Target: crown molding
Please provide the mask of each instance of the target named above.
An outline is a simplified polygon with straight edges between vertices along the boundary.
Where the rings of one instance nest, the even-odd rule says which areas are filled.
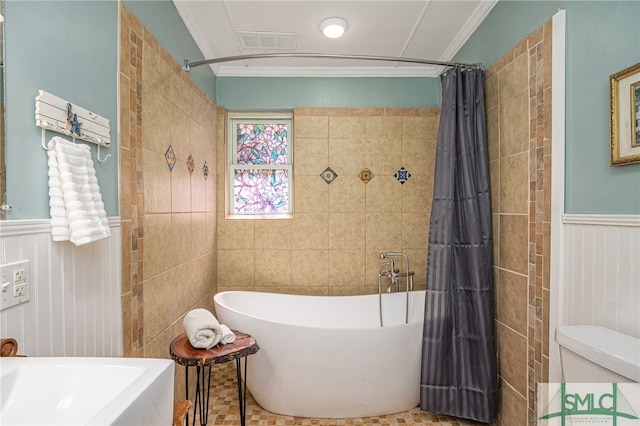
[[[457,53],[460,50],[473,34],[498,2],[498,0],[487,0],[485,1],[480,1],[474,13],[469,18],[459,33],[457,33],[455,37],[447,47],[441,57],[448,59],[441,59],[444,61],[451,61]]]

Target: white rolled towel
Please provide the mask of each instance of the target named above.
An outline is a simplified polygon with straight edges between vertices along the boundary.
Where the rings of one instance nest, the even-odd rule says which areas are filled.
[[[221,341],[220,343],[224,344],[228,344],[233,343],[236,339],[236,337],[234,333],[230,330],[228,326],[221,324],[221,327],[223,332],[222,336]]]
[[[202,308],[198,308],[187,313],[183,321],[183,326],[190,342],[193,347],[198,348],[210,349],[220,342],[223,336],[223,330],[219,322],[211,312]]]

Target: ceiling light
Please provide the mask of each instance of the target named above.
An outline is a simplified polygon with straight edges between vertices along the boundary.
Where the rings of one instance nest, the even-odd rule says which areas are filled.
[[[328,18],[321,22],[320,27],[324,35],[329,38],[338,38],[342,36],[346,30],[348,26],[347,22],[343,19],[339,18]]]

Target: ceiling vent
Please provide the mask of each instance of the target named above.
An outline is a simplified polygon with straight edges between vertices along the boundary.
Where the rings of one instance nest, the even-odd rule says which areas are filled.
[[[293,50],[297,49],[297,33],[263,32],[241,31],[236,31],[236,33],[242,49]]]

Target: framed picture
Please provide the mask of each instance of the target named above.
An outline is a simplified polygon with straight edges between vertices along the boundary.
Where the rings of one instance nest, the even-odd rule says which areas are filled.
[[[610,76],[610,97],[611,119],[610,123],[611,139],[611,165],[622,165],[636,163],[640,163],[640,62]]]

